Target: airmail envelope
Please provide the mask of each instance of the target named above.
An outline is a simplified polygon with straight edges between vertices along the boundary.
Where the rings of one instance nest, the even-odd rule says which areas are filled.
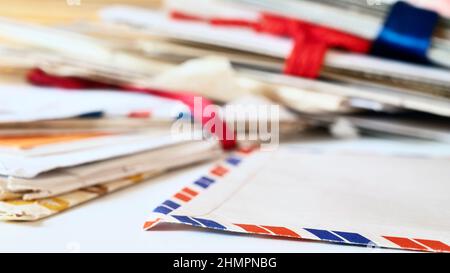
[[[178,139],[170,136],[170,131],[166,130],[155,130],[136,134],[114,135],[83,140],[64,143],[54,143],[50,145],[37,146],[32,149],[24,151],[25,155],[28,151],[33,156],[27,156],[16,154],[1,153],[1,146],[0,149],[0,175],[11,176],[26,178],[32,178],[41,173],[59,168],[68,167],[84,164],[150,150],[180,143],[187,142],[182,136]],[[34,150],[37,153],[33,154]]]
[[[145,223],[145,228],[149,229],[161,222],[178,223],[233,232],[279,236],[365,246],[439,252],[450,252],[450,173],[448,157],[435,157],[373,154],[357,152],[328,152],[281,147],[277,150],[270,152],[245,150],[235,154],[190,185],[184,188],[155,209],[151,219]]]

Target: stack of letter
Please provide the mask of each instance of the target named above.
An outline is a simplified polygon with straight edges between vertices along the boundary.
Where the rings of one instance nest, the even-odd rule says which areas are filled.
[[[170,129],[176,117],[171,115],[177,111],[183,111],[184,105],[167,99],[138,94],[127,94],[110,91],[68,92],[61,90],[51,90],[33,87],[2,86],[0,91],[3,103],[0,116],[0,219],[25,221],[41,219],[105,194],[145,180],[167,171],[217,157],[222,153],[216,140],[192,140],[181,133],[176,134]]]
[[[20,76],[22,83],[8,83],[0,87],[0,219],[26,221],[37,220],[164,172],[207,160],[224,159],[208,172],[164,201],[150,213],[144,229],[150,229],[160,223],[176,223],[227,231],[325,241],[334,243],[450,253],[449,159],[450,155],[450,6],[449,1],[341,0],[166,0],[159,9],[122,5],[107,6],[99,10],[98,19],[50,26],[26,23],[9,18],[0,18],[0,72]]]

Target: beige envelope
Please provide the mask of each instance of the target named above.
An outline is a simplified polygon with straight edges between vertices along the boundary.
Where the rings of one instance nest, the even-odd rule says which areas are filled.
[[[148,229],[161,222],[177,223],[225,231],[295,238],[372,247],[398,248],[425,251],[450,252],[450,200],[447,195],[450,189],[449,148],[445,149],[448,157],[431,157],[400,154],[384,155],[371,153],[327,152],[320,148],[288,146],[271,152],[241,152],[232,156],[158,206],[144,228]]]
[[[217,141],[192,141],[150,151],[84,165],[75,167],[60,169],[29,179],[13,177],[8,177],[6,183],[3,184],[4,191],[14,194],[22,194],[22,200],[29,200],[40,199],[58,195],[79,189],[112,181],[121,179],[125,177],[134,176],[145,173],[163,172],[175,168],[211,158],[218,157],[221,151]]]
[[[145,160],[147,159],[151,161],[150,168],[144,168],[137,165],[126,165],[117,172],[123,171],[120,178],[113,179],[114,175],[106,177],[112,179],[95,185],[89,182],[90,177],[88,174],[92,172],[91,176],[100,181],[95,175],[106,174],[108,168],[100,168],[97,173],[95,168],[79,168],[76,175],[87,176],[72,184],[62,175],[56,174],[53,178],[49,178],[53,184],[57,184],[56,179],[60,177],[67,188],[62,187],[64,192],[72,187],[72,191],[54,196],[51,188],[45,188],[51,192],[46,192],[47,196],[51,195],[51,197],[35,200],[23,200],[27,197],[33,197],[33,194],[26,194],[22,196],[16,195],[9,193],[2,194],[0,189],[0,197],[8,197],[8,200],[0,201],[0,220],[19,221],[33,221],[57,214],[70,208],[75,206],[100,197],[111,192],[136,184],[169,170],[185,166],[207,160],[219,157],[221,153],[221,149],[217,143],[209,142],[200,142],[170,150],[164,150],[166,154],[156,153],[152,156],[140,154],[135,159]],[[105,166],[110,168],[120,162],[124,163],[128,158],[123,158],[123,160],[118,160],[109,164],[105,162]],[[41,183],[38,181],[22,181],[27,183],[31,188],[34,182]],[[44,197],[45,193],[39,192],[34,197]],[[67,176],[72,180],[74,174]],[[0,179],[0,186],[1,186],[4,180]],[[159,155],[158,161],[154,158]],[[55,190],[61,190],[60,187]]]

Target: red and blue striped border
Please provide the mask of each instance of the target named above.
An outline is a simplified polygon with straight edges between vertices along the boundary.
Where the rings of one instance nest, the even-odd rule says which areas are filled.
[[[242,161],[244,156],[248,155],[254,151],[257,147],[247,147],[239,149],[234,155],[228,157],[223,164],[217,165],[209,171],[208,175],[203,176],[193,182],[191,186],[185,187],[170,198],[154,209],[153,212],[162,214],[167,215],[177,209],[183,204],[188,202],[194,198],[200,193],[205,190],[206,190],[212,185],[219,179],[223,177],[234,168],[239,166]],[[148,222],[144,225],[147,229]]]
[[[224,162],[211,169],[207,175],[201,177],[195,181],[189,186],[185,187],[153,210],[153,212],[159,215],[152,220],[145,222],[144,229],[150,229],[162,221],[167,222],[184,224],[199,227],[234,232],[277,236],[301,239],[324,241],[334,243],[356,245],[375,248],[378,247],[420,251],[437,252],[450,252],[450,246],[443,242],[438,240],[411,238],[392,236],[370,236],[364,235],[354,232],[298,227],[288,227],[259,225],[239,223],[226,223],[222,221],[182,215],[177,215],[173,212],[185,204],[216,183],[218,179],[225,177],[234,168],[238,167],[247,154],[249,154],[256,149],[254,147],[241,149],[233,155],[228,157]]]

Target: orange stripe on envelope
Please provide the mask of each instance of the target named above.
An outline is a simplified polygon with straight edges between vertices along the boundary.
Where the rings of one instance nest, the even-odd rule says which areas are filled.
[[[148,229],[152,227],[157,224],[157,223],[161,221],[161,218],[158,218],[152,221],[149,221],[145,222],[143,227],[144,229]]]
[[[187,187],[186,187],[182,189],[183,192],[193,197],[197,196],[198,194],[199,193]]]
[[[383,236],[384,238],[401,247],[402,248],[406,249],[421,250],[426,250],[428,249],[424,246],[410,239],[406,238],[399,237],[395,237]]]
[[[297,238],[301,238],[301,236],[295,232],[289,229],[284,227],[266,226],[261,226],[264,228],[268,230],[277,235],[282,236],[292,237]]]
[[[272,234],[272,233],[265,229],[261,227],[256,225],[240,224],[233,224],[240,227],[246,231],[251,233],[266,234]]]
[[[215,167],[212,171],[211,169],[211,173],[217,176],[223,176],[227,173],[228,173],[229,170],[226,168],[222,166],[219,166]]]
[[[0,146],[8,147],[12,147],[24,149],[31,149],[31,148],[43,145],[50,144],[70,142],[108,135],[105,133],[77,133],[79,134],[74,134],[66,135],[68,134],[60,135],[46,135],[24,136],[8,136],[0,137]]]
[[[184,194],[179,192],[180,193],[175,194],[174,197],[182,201],[187,202],[191,200],[191,197],[188,196]]]
[[[443,252],[450,252],[450,246],[442,242],[433,240],[415,239],[414,240],[436,251]]]

